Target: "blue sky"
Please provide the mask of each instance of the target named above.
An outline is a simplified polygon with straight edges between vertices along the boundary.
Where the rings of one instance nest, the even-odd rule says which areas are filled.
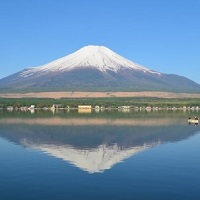
[[[200,83],[200,11],[200,0],[94,0],[0,0],[0,78],[4,77],[19,71],[25,68],[42,65],[59,58],[74,52],[80,48],[87,45],[102,45],[107,47],[128,59],[151,69],[164,73],[181,75]]]

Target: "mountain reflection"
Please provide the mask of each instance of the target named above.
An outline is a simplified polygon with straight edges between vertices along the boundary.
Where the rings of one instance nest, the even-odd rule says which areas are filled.
[[[199,127],[189,126],[183,119],[166,117],[162,118],[143,118],[139,119],[125,118],[108,119],[104,118],[69,118],[65,119],[57,117],[52,118],[0,118],[0,136],[28,148],[36,149],[68,162],[89,173],[103,172],[104,170],[112,168],[116,164],[138,153],[163,143],[182,140],[194,134],[198,131]]]

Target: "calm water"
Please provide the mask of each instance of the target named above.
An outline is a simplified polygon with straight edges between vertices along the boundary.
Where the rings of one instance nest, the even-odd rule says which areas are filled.
[[[159,199],[191,199],[200,199],[200,126],[188,125],[187,120],[188,116],[200,115],[199,113],[167,112],[146,113],[142,112],[123,113],[117,112],[91,113],[64,112],[56,113],[45,112],[41,113],[4,112],[0,110],[0,199],[5,200],[17,199],[24,200],[40,199],[57,200],[64,200],[68,199],[72,200],[81,199],[93,200],[144,199],[152,200]]]

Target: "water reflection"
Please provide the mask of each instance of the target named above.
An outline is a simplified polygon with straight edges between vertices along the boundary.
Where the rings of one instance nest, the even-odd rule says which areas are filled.
[[[145,117],[139,116],[131,116],[125,115],[121,116],[113,115],[109,117],[83,117],[70,115],[66,118],[60,116],[50,117],[24,117],[20,115],[12,117],[4,117],[0,118],[0,136],[25,147],[35,149],[41,151],[70,163],[79,168],[90,173],[103,172],[108,169],[110,169],[116,164],[123,161],[128,158],[135,155],[140,152],[164,143],[178,141],[185,139],[196,133],[199,129],[199,127],[189,126],[183,117],[165,114]]]

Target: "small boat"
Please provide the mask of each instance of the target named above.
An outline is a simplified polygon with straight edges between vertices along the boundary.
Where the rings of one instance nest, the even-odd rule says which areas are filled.
[[[191,118],[190,116],[188,119],[188,123],[191,124],[193,124],[198,125],[199,121],[197,117]]]

